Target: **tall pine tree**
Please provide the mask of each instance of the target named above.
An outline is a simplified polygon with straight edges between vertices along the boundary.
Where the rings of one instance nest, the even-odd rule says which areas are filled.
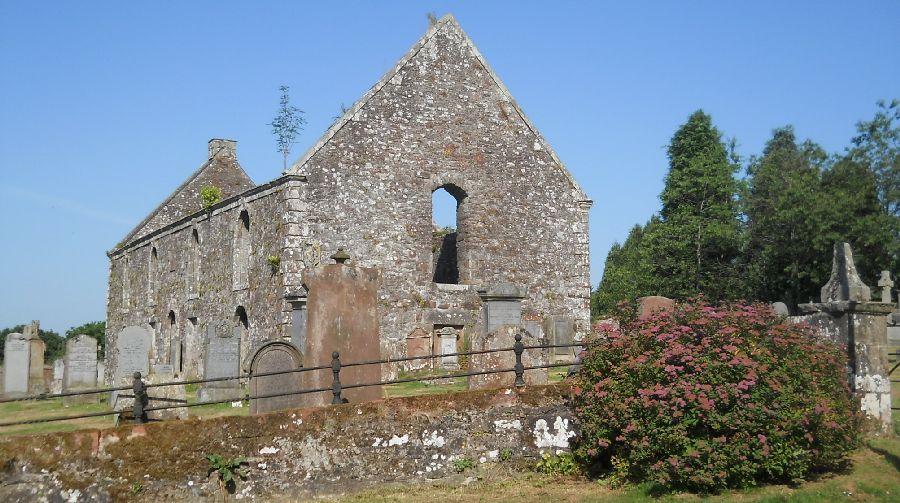
[[[674,135],[668,149],[670,168],[661,197],[662,205],[660,222],[653,232],[645,233],[644,238],[651,253],[654,275],[659,283],[658,294],[680,299],[702,294],[713,301],[741,297],[745,291],[743,275],[739,271],[738,257],[741,249],[741,225],[737,209],[737,182],[734,176],[738,166],[729,159],[728,149],[722,141],[720,132],[713,126],[710,116],[698,109]]]
[[[748,186],[743,202],[747,220],[747,244],[745,255],[752,298],[768,301],[781,301],[791,306],[816,298],[830,271],[829,255],[812,246],[823,227],[816,208],[822,203],[820,186],[821,166],[828,157],[819,146],[807,141],[798,146],[792,127],[788,126],[774,131],[773,136],[766,145],[762,156],[751,161],[748,168]],[[828,262],[827,271],[823,265]]]
[[[624,244],[614,243],[606,259],[603,276],[597,289],[592,295],[591,300],[592,316],[597,317],[613,312],[617,304],[622,301],[632,300],[638,297],[654,294],[653,279],[651,265],[646,247],[642,243],[644,234],[646,229],[651,229],[657,225],[657,220],[655,216],[644,228],[636,224],[631,230]]]

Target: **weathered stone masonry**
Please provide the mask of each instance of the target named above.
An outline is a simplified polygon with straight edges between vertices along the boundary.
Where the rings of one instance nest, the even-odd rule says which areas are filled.
[[[196,211],[168,211],[166,203],[111,253],[108,336],[113,344],[116,332],[131,324],[154,328],[156,360],[170,361],[169,340],[185,339],[185,372],[200,373],[202,342],[208,324],[232,320],[239,305],[246,309],[247,336],[242,345],[243,362],[262,342],[291,337],[298,307],[306,296],[303,270],[316,266],[342,246],[359,266],[380,268],[383,272],[380,302],[382,356],[405,356],[408,335],[450,326],[470,332],[480,326],[481,301],[476,290],[503,283],[515,284],[525,292],[521,314],[535,326],[553,316],[570,317],[578,335],[589,331],[588,210],[592,204],[451,16],[444,17],[281,178],[262,186],[231,192],[209,212],[199,210],[199,184],[184,184],[170,200],[194,202]],[[457,199],[457,249],[458,285],[433,283],[432,192],[443,187]],[[241,211],[246,211],[250,221],[248,288],[234,288],[235,252]],[[233,180],[243,173],[235,161],[207,181],[221,187],[218,176]],[[148,299],[151,255],[155,246],[161,270]],[[192,233],[199,235],[199,273],[192,272]],[[191,293],[191,274],[199,276],[196,293]],[[275,272],[267,260],[270,255],[279,257]],[[175,328],[168,328],[170,310],[175,313]]]

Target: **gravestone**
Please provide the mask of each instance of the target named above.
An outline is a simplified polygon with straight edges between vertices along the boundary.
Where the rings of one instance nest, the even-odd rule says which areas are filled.
[[[428,333],[422,327],[417,327],[406,337],[407,347],[407,357],[413,358],[416,357],[425,357],[430,355],[431,342],[431,338]],[[417,370],[431,366],[431,360],[427,358],[420,358],[422,359],[411,360],[405,363],[407,370]]]
[[[304,282],[308,289],[308,330],[306,336],[306,347],[301,350],[306,366],[329,365],[333,352],[338,350],[342,364],[381,359],[381,345],[378,306],[378,290],[381,283],[381,272],[377,269],[352,266],[342,263],[335,263],[304,271]],[[347,367],[341,370],[340,378],[343,385],[373,383],[382,380],[381,364]],[[343,397],[354,403],[366,402],[382,398],[382,387],[377,385],[348,389],[343,393]],[[332,374],[330,370],[303,372],[304,388],[330,387],[332,383]],[[303,395],[304,405],[313,406],[330,404],[333,398],[330,392]],[[346,261],[336,254],[332,259]]]
[[[235,327],[233,322],[225,322],[216,326],[211,324],[207,328],[207,334],[204,370],[204,379],[210,379],[240,375],[240,327]],[[199,401],[214,401],[241,398],[240,380],[235,379],[205,383],[198,394]]]
[[[780,315],[789,316],[790,312],[787,306],[784,302],[774,302],[771,306],[776,315]]]
[[[523,346],[543,345],[544,341],[527,332],[523,331],[518,326],[502,326],[484,336],[476,335],[472,342],[473,350],[478,351],[492,349],[512,348],[515,343],[515,334],[521,333]],[[501,352],[469,355],[469,371],[479,371],[497,369],[513,369],[516,362],[515,352],[510,350]],[[500,373],[468,376],[468,390],[506,387],[513,387],[515,383],[515,374],[512,370]],[[522,355],[522,362],[525,367],[548,364],[550,357],[550,352],[546,349],[526,349]],[[536,369],[526,370],[524,377],[526,385],[548,384],[548,368]]]
[[[275,341],[263,345],[256,353],[251,362],[250,395],[250,412],[255,415],[273,411],[301,407],[304,396],[299,394],[270,397],[266,395],[289,393],[303,390],[302,373],[289,373],[266,376],[257,376],[258,373],[274,372],[302,368],[302,356],[298,349],[292,344],[282,341]]]
[[[673,299],[661,296],[646,296],[638,299],[638,317],[641,319],[647,319],[655,313],[659,313],[673,311],[675,303]]]
[[[29,326],[24,327],[24,335],[30,347],[28,377],[28,394],[39,394],[48,392],[46,384],[44,372],[44,360],[45,344],[39,335],[39,321],[33,320]]]
[[[97,387],[97,342],[95,338],[82,334],[67,340],[66,345],[64,382],[63,387],[65,391],[77,391],[81,389],[93,389]],[[67,404],[96,402],[99,398],[98,394],[67,397],[63,401]]]
[[[30,359],[30,345],[24,334],[14,332],[7,335],[4,348],[4,392],[6,397],[12,397],[23,396],[27,394],[29,389],[28,383]]]
[[[104,384],[106,377],[106,363],[103,361],[98,361],[97,370],[97,384]]]
[[[50,389],[50,394],[58,394],[62,392],[63,388],[63,382],[65,371],[65,365],[64,358],[59,358],[54,361],[53,373],[53,377]]]
[[[478,293],[482,300],[485,324],[483,332],[488,333],[499,327],[506,325],[517,326],[521,325],[522,311],[521,306],[524,293],[520,287],[509,283],[499,283],[488,288],[479,290]]]
[[[544,332],[546,333],[551,344],[571,344],[575,341],[574,321],[573,317],[556,315],[548,317],[545,321],[546,328]],[[554,357],[554,361],[574,361],[575,355],[575,348],[571,347],[559,347],[551,349],[551,353]]]
[[[117,369],[115,376],[117,381],[122,378],[129,378],[136,372],[140,372],[144,376],[149,375],[149,364],[151,345],[151,334],[146,329],[136,326],[128,326],[121,331],[116,340],[115,346]]]
[[[865,285],[859,276],[855,267],[852,251],[849,243],[835,243],[833,250],[833,266],[831,275],[827,283],[821,289],[821,303],[846,301],[867,302],[871,300],[871,292],[869,287]]]
[[[882,271],[877,285],[882,288],[881,297],[881,303],[891,304],[891,289],[894,285],[894,283],[890,277],[890,272],[886,270]]]
[[[458,356],[454,353],[458,352],[458,345],[459,331],[452,327],[442,327],[437,333],[440,343],[441,367],[445,369],[459,369],[459,364]]]

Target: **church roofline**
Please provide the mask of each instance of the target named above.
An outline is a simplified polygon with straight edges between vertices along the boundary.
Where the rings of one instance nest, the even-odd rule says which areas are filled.
[[[542,147],[562,171],[577,192],[578,202],[592,204],[592,200],[587,195],[546,140],[528,118],[468,35],[461,27],[453,15],[448,13],[428,29],[424,36],[419,39],[395,65],[330,127],[316,143],[309,149],[294,163],[284,171],[285,175],[295,175],[304,174],[301,170],[309,160],[337,134],[351,118],[363,108],[369,101],[375,95],[429,42],[439,30],[448,25],[457,30],[475,57],[482,65],[506,98],[512,105],[516,113],[520,116]]]
[[[119,242],[121,243],[112,249],[109,253],[124,247],[134,239],[135,235],[151,221],[154,216],[155,216],[173,200],[175,196],[185,188],[203,172],[222,151],[233,150],[233,147],[221,146],[209,155],[208,159],[185,180],[160,204],[153,210],[139,223]],[[235,164],[240,171],[246,178],[252,182],[252,179],[240,165],[235,154]],[[234,143],[233,140],[227,140],[211,139],[210,142],[217,141]]]

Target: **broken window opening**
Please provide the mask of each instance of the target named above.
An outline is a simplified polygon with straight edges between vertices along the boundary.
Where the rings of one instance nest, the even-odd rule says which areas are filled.
[[[432,282],[446,284],[459,284],[461,275],[459,264],[461,237],[459,210],[466,195],[464,191],[454,184],[446,184],[432,191],[432,259],[433,271]]]

